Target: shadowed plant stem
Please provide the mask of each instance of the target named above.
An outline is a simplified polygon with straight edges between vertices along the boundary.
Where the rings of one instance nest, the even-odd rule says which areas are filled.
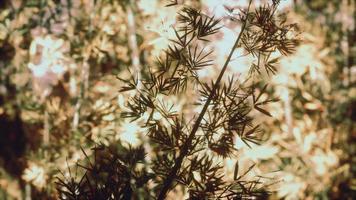
[[[49,115],[46,104],[45,105],[44,118],[43,139],[43,143],[46,147],[47,146],[49,145],[50,135],[49,137],[50,132],[50,128]]]
[[[175,164],[165,180],[164,180],[162,188],[160,193],[158,197],[158,200],[163,200],[166,196],[167,193],[171,187],[172,183],[176,179],[178,170],[180,169],[184,158],[188,155],[190,147],[192,146],[193,140],[199,127],[202,120],[206,112],[211,101],[212,100],[225,72],[233,54],[239,43],[243,33],[246,27],[247,19],[248,16],[246,16],[246,19],[244,19],[240,32],[229,54],[219,75],[207,100],[204,105],[204,106],[197,119],[189,135],[189,136],[182,147],[178,158],[176,159]],[[248,14],[252,0],[250,0],[247,12]]]

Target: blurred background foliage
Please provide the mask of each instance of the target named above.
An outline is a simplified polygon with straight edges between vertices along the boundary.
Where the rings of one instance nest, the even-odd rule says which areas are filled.
[[[120,83],[115,76],[124,76],[127,67],[144,75],[149,71],[145,66],[154,65],[156,58],[167,45],[174,34],[176,8],[166,7],[167,1],[147,0],[4,0],[0,2],[0,199],[58,199],[54,182],[61,171],[65,173],[78,162],[86,162],[81,148],[90,155],[90,150],[97,142],[109,146],[138,146],[145,143],[145,138],[139,125],[120,118],[119,111],[123,109],[127,96],[118,92]],[[355,123],[356,119],[356,45],[356,20],[355,1],[351,0],[282,0],[280,10],[289,22],[300,24],[302,42],[294,54],[281,60],[276,75],[272,77],[266,75],[263,80],[271,86],[267,95],[279,98],[279,102],[267,106],[273,117],[268,117],[255,113],[265,132],[262,144],[248,147],[236,137],[237,156],[229,159],[226,173],[232,173],[237,159],[241,167],[246,169],[253,163],[257,163],[250,174],[266,174],[274,180],[272,199],[356,199],[355,167],[356,141]],[[191,0],[184,3],[222,19],[224,26],[210,45],[215,49],[215,66],[198,74],[208,80],[215,77],[227,54],[226,41],[233,41],[236,35],[233,14],[227,8],[238,8],[245,5],[248,1],[228,0]],[[248,58],[237,58],[233,60],[229,73],[237,77],[244,77],[248,72]],[[187,91],[186,96],[171,100],[179,103],[181,111],[189,113],[184,105],[190,95],[197,95],[192,91]],[[184,194],[178,192],[173,196],[183,198]],[[264,1],[254,1],[258,4]]]

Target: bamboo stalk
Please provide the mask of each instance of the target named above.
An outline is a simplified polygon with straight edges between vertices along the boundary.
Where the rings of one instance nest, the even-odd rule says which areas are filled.
[[[289,90],[287,86],[283,86],[283,90],[285,90],[285,99],[283,99],[284,103],[285,117],[286,122],[289,136],[293,135],[293,119],[291,106],[290,95]]]
[[[131,7],[132,2],[131,0],[129,4],[126,8],[127,12],[128,33],[128,44],[131,51],[131,61],[134,74],[136,74],[139,81],[141,78],[140,71],[141,73],[140,67],[139,54],[139,50],[137,44],[136,30],[135,23],[135,19],[134,14]]]
[[[49,134],[50,130],[49,132],[50,127],[49,116],[46,106],[45,105],[44,116],[44,122],[43,143],[46,146],[50,145],[49,144],[50,138]]]
[[[25,192],[24,190],[25,194],[24,193],[25,196],[25,200],[31,200],[32,199],[31,196],[31,184],[30,183],[26,183],[25,188]]]
[[[78,96],[78,98],[75,107],[75,112],[73,118],[73,124],[72,126],[73,130],[76,130],[79,124],[80,118],[80,111],[83,100],[86,98],[86,91],[88,90],[89,86],[89,71],[90,67],[88,63],[87,64],[87,59],[84,59],[83,63],[82,64],[81,78],[82,80],[80,88],[80,93]]]
[[[139,56],[139,50],[137,44],[136,29],[136,25],[134,13],[132,9],[133,3],[133,1],[129,0],[129,4],[126,8],[127,14],[128,35],[128,44],[130,51],[131,49],[131,54],[130,54],[133,72],[134,75],[136,75],[137,80],[141,80],[141,70]],[[145,150],[145,152],[147,152],[145,159],[146,162],[149,162],[151,159],[151,155],[152,149],[148,140],[147,137],[142,137],[143,146]],[[136,87],[138,91],[140,90],[142,86],[141,81],[138,81],[138,85]]]

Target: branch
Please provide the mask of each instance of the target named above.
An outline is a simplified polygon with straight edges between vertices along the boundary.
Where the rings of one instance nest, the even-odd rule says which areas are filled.
[[[191,146],[194,138],[202,120],[206,112],[211,101],[215,94],[215,92],[219,85],[225,72],[233,54],[239,43],[242,35],[246,27],[247,22],[247,18],[246,17],[243,24],[240,32],[237,38],[235,43],[230,52],[218,77],[208,98],[204,105],[204,106],[195,123],[188,138],[181,149],[181,152],[175,163],[175,164],[165,180],[163,184],[163,186],[160,193],[158,197],[158,200],[163,200],[166,196],[166,195],[177,175],[178,170],[180,169],[184,158],[188,155],[189,149]],[[252,0],[250,0],[247,12],[248,14]]]

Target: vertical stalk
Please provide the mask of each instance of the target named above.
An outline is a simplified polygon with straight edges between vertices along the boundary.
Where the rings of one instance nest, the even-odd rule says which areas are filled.
[[[135,23],[135,19],[134,14],[132,10],[132,1],[129,1],[129,4],[126,9],[127,10],[127,14],[128,32],[128,44],[131,51],[131,61],[134,74],[137,74],[138,77],[137,77],[139,81],[141,79],[140,75],[140,71],[139,52],[137,44],[136,30]]]
[[[354,26],[353,31],[350,27],[347,31],[348,53],[347,58],[348,76],[348,87],[351,87],[352,83],[353,85],[352,70],[353,65],[354,67],[355,62],[356,44],[356,3],[355,0],[353,3],[350,1],[347,6],[349,6],[352,8],[351,11],[350,15],[353,15],[353,20]]]
[[[50,130],[49,132],[50,127],[49,120],[49,115],[47,109],[46,103],[45,102],[44,118],[44,126],[43,139],[43,143],[46,147],[47,146],[49,145],[50,135],[49,137],[50,132],[49,134]]]
[[[288,130],[287,130],[289,135],[291,136],[293,133],[293,119],[291,106],[290,95],[289,90],[287,86],[282,86],[285,94],[285,99],[283,99],[284,103],[285,115],[286,122]]]
[[[25,196],[25,200],[31,200],[32,199],[31,196],[31,184],[30,183],[26,183],[25,188],[25,192],[24,190]]]
[[[139,91],[142,87],[142,85],[140,81],[141,79],[141,72],[139,56],[139,50],[137,44],[136,29],[136,25],[134,13],[132,8],[134,5],[134,1],[130,0],[129,1],[129,3],[126,8],[127,15],[128,35],[128,44],[130,51],[131,49],[131,54],[130,54],[133,72],[133,74],[137,76],[136,77],[138,81],[137,90]],[[151,160],[151,156],[150,152],[152,152],[152,150],[148,140],[147,141],[146,137],[142,137],[144,149],[147,154],[145,158],[145,162]],[[129,196],[131,196],[132,190]],[[130,199],[132,198],[127,198]]]
[[[89,86],[89,68],[90,68],[86,58],[85,58],[82,64],[81,78],[82,80],[80,88],[80,93],[78,96],[78,98],[75,107],[75,112],[73,118],[73,130],[76,130],[79,124],[80,116],[80,110],[82,103],[82,102],[86,97],[86,91],[88,90]]]
[[[80,76],[81,81],[80,88],[80,92],[78,96],[77,94],[77,101],[75,107],[75,112],[73,117],[73,121],[72,130],[76,130],[79,124],[80,118],[80,111],[82,104],[82,103],[86,97],[86,93],[87,93],[89,87],[89,83],[90,67],[88,63],[89,58],[90,56],[91,50],[87,50],[89,51],[83,52],[84,56],[81,68],[81,78]],[[95,6],[94,9],[92,13],[90,13],[89,18],[89,31],[90,43],[93,38],[94,38],[93,31],[93,27],[92,23],[94,16],[95,18],[96,13]]]
[[[203,108],[198,117],[186,141],[182,147],[179,155],[172,169],[165,180],[164,180],[162,188],[160,194],[159,192],[158,200],[163,200],[166,196],[166,195],[177,175],[178,170],[180,169],[184,158],[188,155],[190,147],[192,146],[192,143],[197,131],[204,116],[212,100],[225,72],[233,54],[239,43],[243,33],[246,27],[247,21],[247,17],[243,22],[241,30],[229,54],[217,79],[214,84],[212,91],[209,96],[203,107]],[[247,13],[249,10],[252,0],[250,0]]]

